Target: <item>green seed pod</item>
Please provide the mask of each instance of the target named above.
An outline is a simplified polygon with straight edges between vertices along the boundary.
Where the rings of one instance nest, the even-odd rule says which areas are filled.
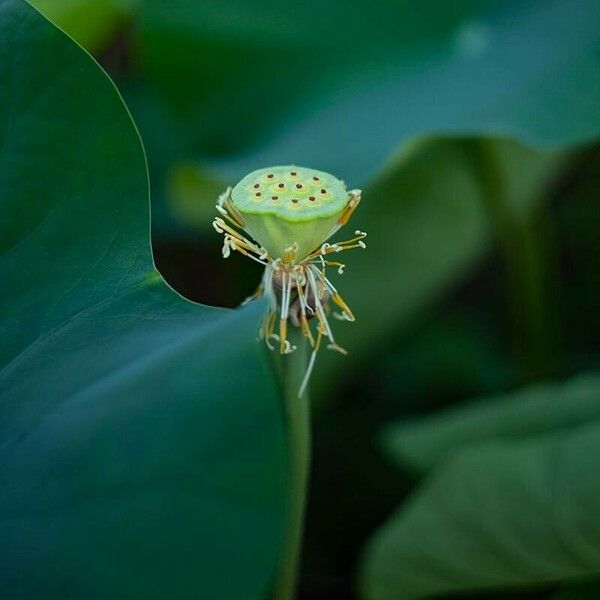
[[[273,259],[284,257],[291,247],[297,247],[294,256],[294,262],[300,261],[324,242],[339,221],[351,198],[343,183],[332,175],[318,170],[294,166],[277,166],[256,170],[244,177],[231,191],[231,203],[244,219],[244,228],[269,254]]]
[[[351,238],[344,241],[331,243],[326,241],[350,220],[361,199],[361,190],[347,191],[343,183],[331,175],[321,171],[293,166],[279,166],[254,171],[242,179],[232,190],[228,189],[219,198],[216,208],[219,214],[213,221],[214,230],[223,235],[222,255],[226,259],[234,250],[265,266],[262,280],[255,293],[247,301],[264,296],[268,299],[268,307],[258,333],[272,351],[278,346],[281,354],[289,354],[297,348],[287,339],[288,322],[299,328],[313,350],[298,394],[302,397],[314,366],[317,353],[324,339],[328,339],[327,348],[345,354],[345,350],[336,343],[327,315],[330,301],[340,311],[333,313],[334,317],[351,322],[355,320],[351,310],[326,274],[326,269],[334,267],[341,276],[345,265],[337,260],[331,260],[331,255],[357,248],[364,249],[366,233],[356,230]]]

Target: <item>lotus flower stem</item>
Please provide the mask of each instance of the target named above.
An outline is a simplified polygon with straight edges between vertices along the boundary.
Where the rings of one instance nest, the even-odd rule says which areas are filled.
[[[282,548],[274,592],[274,600],[291,600],[295,597],[301,561],[304,525],[310,475],[311,449],[310,403],[307,392],[299,399],[297,390],[304,376],[308,357],[308,347],[298,339],[298,350],[281,361],[283,373],[283,390],[288,446],[288,476],[287,491],[286,532]],[[300,338],[301,334],[298,330],[293,330],[290,335]]]

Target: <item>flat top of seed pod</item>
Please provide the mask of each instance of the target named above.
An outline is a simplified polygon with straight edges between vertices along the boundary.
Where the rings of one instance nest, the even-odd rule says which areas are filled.
[[[309,168],[288,165],[265,168],[254,171],[247,175],[233,188],[231,197],[234,206],[243,214],[270,214],[287,221],[297,222],[330,217],[342,211],[348,202],[348,193],[343,183],[330,174]]]

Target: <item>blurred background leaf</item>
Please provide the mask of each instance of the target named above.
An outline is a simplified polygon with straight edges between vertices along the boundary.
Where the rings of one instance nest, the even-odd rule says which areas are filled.
[[[592,600],[598,597],[600,590],[600,584],[597,582],[588,582],[577,585],[578,584],[566,585],[552,596],[552,600]]]
[[[528,141],[561,144],[591,139],[599,133],[600,109],[597,100],[600,83],[598,25],[590,16],[596,3],[563,0],[527,2],[449,2],[430,0],[417,6],[408,2],[304,2],[295,9],[270,0],[191,3],[185,0],[167,3],[147,1],[140,15],[138,50],[144,75],[188,125],[200,153],[225,155],[247,149],[245,161],[231,161],[228,171],[235,180],[259,164],[317,164],[355,185],[364,183],[398,144],[414,136],[439,132],[514,134]]]
[[[238,179],[248,171],[264,164],[314,164],[337,174],[354,186],[366,184],[393,150],[412,137],[442,132],[504,134],[545,144],[568,144],[593,139],[599,132],[600,108],[599,30],[592,0],[574,4],[567,0],[449,2],[430,0],[417,6],[408,2],[354,0],[343,5],[333,1],[306,2],[290,6],[268,0],[203,2],[145,0],[129,17],[133,33],[124,51],[128,59],[115,73],[138,121],[152,162],[167,140],[152,135],[162,117],[138,105],[153,96],[165,119],[172,119],[182,152],[220,165],[230,182]],[[68,29],[70,24],[59,4],[42,3],[46,13]],[[97,10],[106,5],[96,0]]]
[[[99,50],[106,46],[130,15],[134,6],[138,4],[140,0],[35,0],[32,4],[43,14],[72,36],[76,41],[91,52]]]
[[[472,421],[447,436],[452,442],[439,449],[433,472],[403,506],[374,537],[366,554],[363,583],[366,597],[373,600],[420,598],[447,592],[541,584],[577,577],[588,577],[600,574],[600,514],[596,508],[600,482],[597,476],[597,459],[600,454],[600,420],[595,412],[600,405],[600,382],[597,376],[581,377],[576,381],[550,391],[543,409],[531,406],[541,402],[542,388],[534,389],[524,408],[511,399],[508,404],[479,415],[479,431]],[[551,413],[544,423],[537,423],[533,415],[541,418],[545,411]],[[568,404],[571,398],[579,403],[570,416]],[[430,430],[432,439],[440,429],[434,425]]]
[[[390,168],[364,193],[367,200],[354,218],[353,225],[370,233],[367,250],[348,257],[349,267],[339,284],[358,319],[357,326],[341,328],[338,336],[342,344],[350,349],[350,361],[359,362],[365,354],[382,353],[394,343],[394,336],[427,309],[428,304],[453,285],[481,260],[493,234],[493,217],[486,208],[489,192],[482,180],[484,169],[493,168],[499,172],[501,200],[510,212],[520,214],[535,211],[561,165],[561,157],[555,153],[534,151],[508,140],[489,140],[494,164],[483,166],[474,161],[472,141],[452,138],[418,141],[399,155]],[[339,379],[335,374],[343,364],[337,356],[323,358],[316,374],[339,384]]]
[[[255,328],[263,306],[259,304],[237,312],[195,305],[168,288],[153,267],[149,239],[147,171],[143,149],[131,118],[111,81],[83,51],[22,0],[0,0],[0,68],[0,87],[8,92],[0,96],[0,207],[1,247],[0,352],[0,588],[5,598],[174,598],[178,597],[263,598],[269,589],[281,536],[285,481],[285,457],[278,391],[261,349],[255,342]]]
[[[511,440],[571,428],[600,418],[600,373],[583,374],[563,384],[543,384],[517,391],[510,395],[490,398],[441,412],[427,418],[391,424],[384,433],[383,440],[387,451],[395,460],[422,471],[428,471],[461,446],[486,440]]]
[[[192,226],[200,233],[207,234],[213,232],[212,222],[215,212],[215,200],[226,189],[227,185],[215,175],[195,162],[182,162],[174,165],[168,175],[167,197],[170,204],[170,212],[176,220],[184,225]]]

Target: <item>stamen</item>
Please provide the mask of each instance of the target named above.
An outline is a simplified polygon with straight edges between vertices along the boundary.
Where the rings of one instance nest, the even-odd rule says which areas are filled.
[[[362,240],[366,237],[366,233],[358,231],[354,237],[348,240],[331,244],[325,241],[318,250],[316,250],[306,257],[305,261],[309,262],[316,258],[330,254],[335,252],[335,253],[359,247],[364,249],[366,246]]]
[[[323,271],[321,271],[313,264],[310,268],[314,270],[320,277],[323,283],[328,287],[331,292],[331,299],[343,312],[346,316],[345,319],[354,323],[355,318],[351,310],[345,302],[334,285],[332,283],[325,275],[323,266]],[[323,263],[329,262],[321,258]]]
[[[312,272],[312,270],[308,269],[307,273],[314,297],[317,317],[320,323],[325,329],[327,336],[333,344],[334,339],[320,300],[316,281]]]
[[[226,201],[230,196],[232,188],[228,187],[218,198],[217,204],[222,207]]]
[[[323,334],[321,330],[319,329],[317,337],[317,340],[310,358],[309,363],[299,390],[298,396],[299,398],[303,396],[314,367],[316,356],[320,346]]]
[[[224,259],[229,258],[231,252],[230,248],[229,239],[226,237],[223,244],[222,251],[222,255]]]
[[[337,223],[330,231],[327,237],[328,239],[333,235],[344,225],[349,221],[352,215],[358,206],[360,202],[361,198],[361,190],[352,190],[348,193],[350,198],[346,207],[340,216]]]
[[[280,324],[279,328],[280,332],[280,352],[284,354],[289,352],[285,352],[290,345],[286,346],[287,336],[287,321],[289,313],[289,306],[290,302],[292,278],[290,273],[285,272],[287,271],[282,271],[282,284],[281,301]]]
[[[213,227],[220,233],[226,233],[228,237],[228,243],[231,248],[238,251],[263,265],[267,263],[259,258],[264,256],[266,251],[263,249],[258,247],[247,239],[234,229],[227,225],[223,219],[216,217],[213,222]]]
[[[230,240],[230,244],[232,248],[256,262],[264,266],[268,265],[268,262],[263,261],[258,258],[249,252],[248,252],[242,247],[235,243],[234,240]]]
[[[310,345],[314,348],[314,341],[306,315],[307,303],[303,290],[303,286],[306,282],[306,278],[301,270],[300,272],[301,277],[297,274],[295,275],[299,301],[301,310],[300,315],[300,324],[303,335],[308,338]]]
[[[236,209],[231,201],[231,198],[227,198],[224,204],[224,208],[226,209],[234,223],[235,223],[238,228],[245,229],[245,222],[240,212]]]
[[[288,264],[292,263],[299,248],[299,243],[295,242],[290,246],[284,249],[283,263]]]
[[[354,322],[355,318],[352,312],[346,303],[336,290],[332,295],[332,301],[342,310],[348,321]]]
[[[367,236],[367,234],[362,232],[355,232],[355,237],[351,238],[351,239],[340,242],[337,244],[340,245],[345,246],[349,244],[353,244],[362,240]]]
[[[301,307],[303,307],[305,311],[310,312],[312,316],[313,315],[314,311],[312,307],[308,305],[308,302],[305,293],[303,289],[303,286],[299,286],[298,288],[299,298],[300,299]],[[307,285],[306,284],[306,278],[304,278],[304,282],[303,285]]]
[[[279,337],[277,334],[271,333],[265,340],[265,342],[270,351],[274,351],[275,347],[271,345],[270,340],[274,340],[278,342],[279,342]]]
[[[291,344],[289,340],[285,340],[283,354],[290,354],[294,352],[297,348],[296,346]]]
[[[317,257],[321,260],[321,264],[325,264],[329,266],[333,266],[338,268],[337,269],[338,274],[342,275],[344,271],[345,267],[345,264],[340,262],[334,261],[325,260],[322,256]]]
[[[347,355],[347,351],[343,348],[334,343],[332,343],[327,345],[327,349],[328,349],[339,352],[340,354]]]
[[[280,334],[279,332],[280,342],[280,351],[283,355],[285,352],[285,345],[287,341],[287,320],[281,317],[279,328]]]
[[[276,339],[278,342],[278,336],[274,333],[274,329],[276,317],[276,313],[274,310],[270,310],[267,314],[267,317],[265,321],[264,332],[265,343],[272,352],[274,348],[270,343],[270,339]]]

